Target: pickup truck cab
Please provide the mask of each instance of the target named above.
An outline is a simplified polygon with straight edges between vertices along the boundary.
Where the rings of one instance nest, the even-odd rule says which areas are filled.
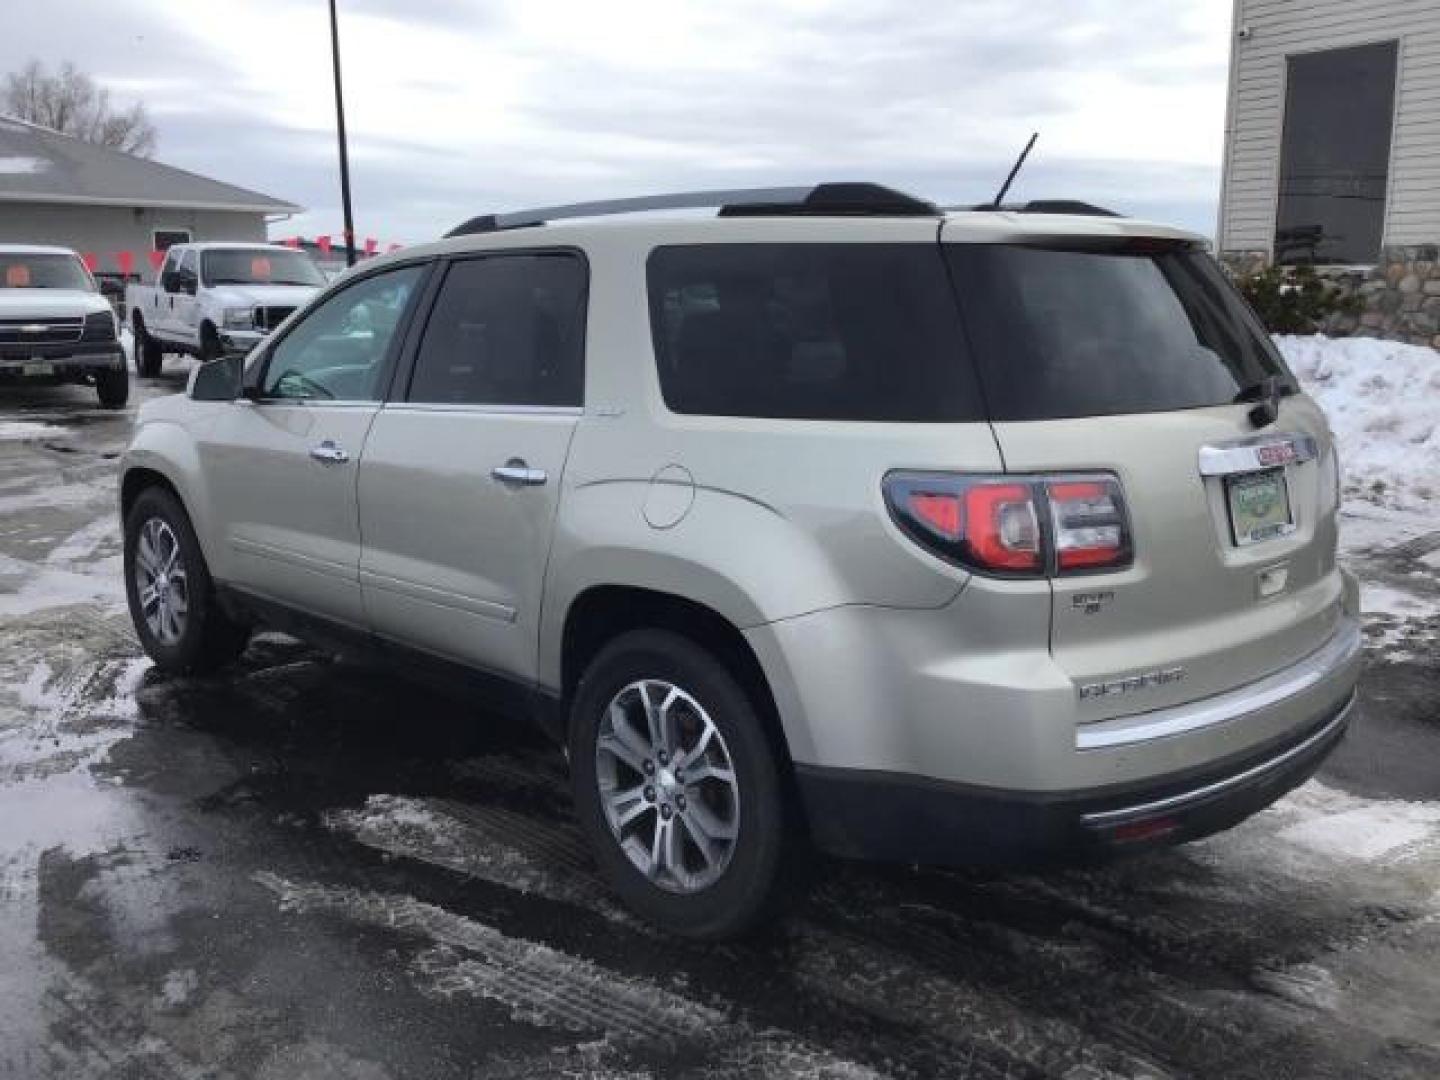
[[[0,385],[22,382],[48,384],[77,383],[96,387],[102,407],[121,408],[128,399],[128,376],[114,312],[76,252],[62,247],[0,245]]]
[[[127,288],[125,306],[136,341],[137,370],[146,377],[158,376],[164,353],[189,354],[205,362],[227,355],[244,355],[327,283],[323,274],[308,254],[284,246],[252,243],[217,242],[172,245],[153,286],[137,284]]]

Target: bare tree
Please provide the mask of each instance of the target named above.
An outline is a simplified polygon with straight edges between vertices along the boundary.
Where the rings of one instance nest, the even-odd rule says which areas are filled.
[[[144,105],[138,102],[123,110],[112,107],[109,92],[68,61],[53,75],[40,61],[31,59],[20,71],[7,74],[0,92],[0,112],[100,145],[148,158],[154,151],[157,136]]]

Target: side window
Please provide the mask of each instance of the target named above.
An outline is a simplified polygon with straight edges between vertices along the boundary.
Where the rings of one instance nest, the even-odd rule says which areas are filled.
[[[183,289],[190,290],[198,283],[198,261],[196,253],[193,249],[186,249],[181,257],[178,268],[180,285]]]
[[[426,326],[407,400],[422,403],[548,406],[578,406],[583,403],[586,267],[579,255],[559,254],[493,255],[456,262],[450,267]]]
[[[378,400],[382,390],[380,382],[395,332],[423,274],[424,266],[412,265],[366,277],[332,295],[312,309],[270,350],[262,388],[262,396],[275,398],[362,401]]]

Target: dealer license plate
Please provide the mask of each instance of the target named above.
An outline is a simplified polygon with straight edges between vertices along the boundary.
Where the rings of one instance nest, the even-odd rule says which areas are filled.
[[[53,375],[54,371],[53,364],[45,361],[29,361],[22,364],[22,374],[25,376],[48,376]]]
[[[1239,546],[1246,546],[1289,534],[1295,530],[1284,469],[1276,468],[1262,471],[1232,475],[1226,478],[1226,491],[1234,542]]]

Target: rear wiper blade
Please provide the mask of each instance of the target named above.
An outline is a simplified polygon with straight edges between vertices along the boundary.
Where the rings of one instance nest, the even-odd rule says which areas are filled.
[[[1294,384],[1284,381],[1280,376],[1272,375],[1263,378],[1242,388],[1232,399],[1232,403],[1241,403],[1268,400],[1293,395],[1297,392]]]
[[[1233,403],[1258,402],[1248,415],[1251,422],[1256,428],[1263,428],[1275,422],[1278,418],[1281,397],[1296,393],[1296,388],[1293,384],[1285,382],[1279,375],[1270,375],[1241,389],[1233,399]]]

